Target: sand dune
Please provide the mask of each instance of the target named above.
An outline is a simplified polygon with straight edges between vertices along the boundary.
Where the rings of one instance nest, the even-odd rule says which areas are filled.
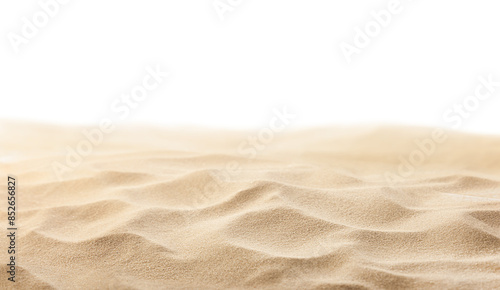
[[[16,289],[218,289],[222,288],[293,289],[424,289],[500,289],[500,137],[445,132],[446,140],[427,147],[417,146],[425,140],[432,140],[432,128],[375,127],[333,127],[280,133],[255,148],[245,143],[249,136],[256,136],[257,132],[229,132],[187,129],[180,130],[138,127],[122,129],[103,135],[103,142],[93,146],[77,166],[67,166],[68,146],[75,148],[85,137],[81,129],[3,122],[1,126],[0,160],[1,172],[16,175],[18,182],[18,260]],[[4,237],[2,244],[0,289],[11,289],[14,283],[7,281],[7,241]],[[61,172],[54,169],[56,163],[71,169]],[[1,210],[3,222],[7,219],[6,204]],[[5,181],[0,186],[5,193],[8,187]],[[416,157],[424,159],[412,165]]]

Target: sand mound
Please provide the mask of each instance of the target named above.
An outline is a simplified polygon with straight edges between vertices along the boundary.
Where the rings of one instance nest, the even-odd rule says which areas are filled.
[[[17,289],[58,288],[62,289],[251,288],[332,289],[396,288],[471,289],[500,287],[500,138],[445,132],[442,142],[434,142],[431,128],[327,128],[275,134],[273,138],[252,146],[246,140],[259,132],[225,132],[147,128],[119,129],[103,136],[103,141],[92,144],[89,154],[67,157],[73,149],[78,153],[78,144],[87,139],[80,129],[5,123],[1,126],[0,160],[1,172],[14,175],[18,179]],[[0,289],[13,288],[14,283],[7,281],[7,238],[2,238]],[[7,221],[7,204],[2,209],[2,220]],[[1,185],[4,196],[8,186],[5,181]]]

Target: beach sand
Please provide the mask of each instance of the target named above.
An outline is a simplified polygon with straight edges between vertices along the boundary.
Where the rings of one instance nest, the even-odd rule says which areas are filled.
[[[500,137],[452,132],[436,133],[430,128],[398,127],[329,127],[285,132],[255,131],[246,132],[144,127],[123,127],[102,135],[102,142],[94,128],[88,128],[91,137],[87,138],[80,128],[62,127],[3,121],[0,127],[0,163],[2,200],[1,219],[7,234],[7,175],[16,177],[16,283],[8,281],[8,238],[2,233],[0,289],[37,289],[217,289],[224,288],[289,289],[500,289]]]

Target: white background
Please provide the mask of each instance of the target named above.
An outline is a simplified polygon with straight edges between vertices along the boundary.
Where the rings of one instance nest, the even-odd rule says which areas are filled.
[[[302,127],[334,124],[383,123],[450,127],[442,118],[443,113],[455,103],[474,93],[478,76],[492,74],[500,82],[500,1],[418,1],[400,0],[402,11],[393,15],[389,24],[347,63],[339,46],[342,42],[353,44],[356,26],[362,29],[373,17],[370,12],[385,9],[390,1],[341,1],[243,0],[220,19],[212,0],[194,1],[105,1],[73,0],[64,5],[28,43],[20,45],[18,54],[9,40],[9,33],[21,34],[23,16],[30,20],[37,11],[43,11],[37,1],[2,1],[0,5],[0,25],[2,37],[0,44],[0,118],[67,124],[96,124],[101,118],[115,114],[108,109],[114,100],[141,82],[146,66],[160,64],[171,73],[170,78],[123,121],[173,126],[188,125],[230,128],[258,127],[267,123],[272,109],[286,106],[298,115],[295,126]],[[472,113],[459,129],[478,132],[500,133],[500,90]]]

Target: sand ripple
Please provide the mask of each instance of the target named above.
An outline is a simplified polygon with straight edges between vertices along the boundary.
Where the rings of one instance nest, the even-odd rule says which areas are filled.
[[[210,141],[208,133],[186,133],[177,138],[176,132],[158,132],[151,129],[151,139],[140,142],[134,139],[134,132],[118,133],[79,166],[57,181],[49,165],[65,156],[56,149],[72,142],[48,129],[45,149],[17,148],[26,152],[27,159],[0,164],[2,171],[16,174],[20,182],[19,209],[19,287],[23,289],[156,289],[179,288],[200,289],[237,288],[336,289],[424,288],[439,289],[487,289],[500,288],[500,162],[498,138],[452,134],[447,142],[411,175],[396,184],[389,184],[383,177],[385,172],[398,169],[398,156],[415,149],[410,141],[425,134],[425,129],[384,128],[358,134],[327,134],[331,129],[305,131],[277,138],[254,160],[237,154],[238,133],[227,133],[225,142]],[[239,165],[240,172],[230,175],[225,168],[232,162]],[[176,145],[185,143],[188,150],[170,147],[169,140],[176,138]],[[476,144],[472,140],[479,140],[476,147],[466,147],[464,143]],[[0,288],[12,286],[2,279]],[[0,272],[6,273],[7,266],[1,266]],[[15,150],[7,144],[2,150]],[[456,150],[459,145],[470,149]]]

